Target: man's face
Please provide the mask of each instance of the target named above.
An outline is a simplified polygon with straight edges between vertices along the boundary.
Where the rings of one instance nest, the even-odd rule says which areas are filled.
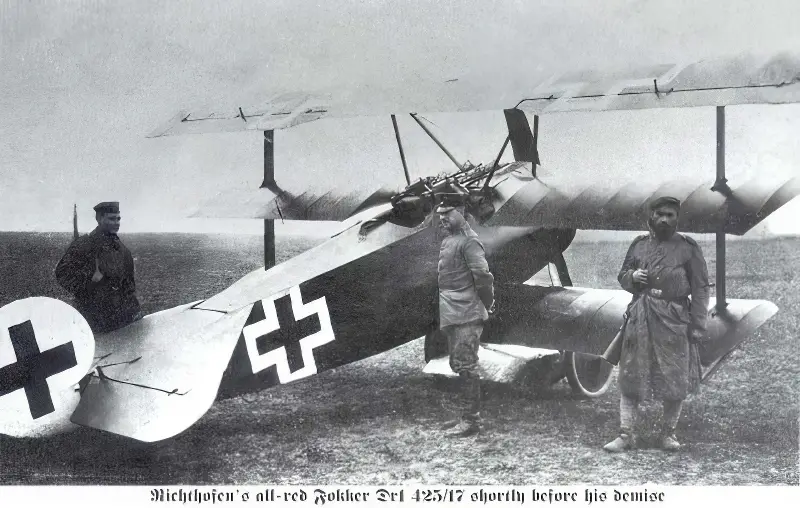
[[[651,217],[651,225],[658,236],[662,238],[669,238],[677,230],[678,216],[678,212],[674,207],[668,206],[662,206],[653,210]]]
[[[439,214],[440,220],[442,227],[451,232],[456,232],[462,227],[464,223],[464,219],[462,215],[456,210],[452,210],[447,212],[441,213]]]
[[[101,215],[98,221],[98,225],[102,231],[117,234],[120,228],[121,215],[118,213],[105,213]]]

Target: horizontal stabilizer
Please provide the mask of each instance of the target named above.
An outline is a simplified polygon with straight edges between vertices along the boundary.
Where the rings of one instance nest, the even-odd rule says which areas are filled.
[[[800,177],[771,178],[763,174],[733,187],[731,196],[727,198],[721,193],[711,189],[715,182],[685,179],[662,182],[639,181],[615,188],[602,188],[595,182],[575,179],[568,181],[562,178],[557,182],[546,182],[515,173],[495,186],[494,204],[496,211],[486,222],[486,226],[531,226],[593,230],[619,230],[646,231],[647,206],[651,200],[661,196],[671,196],[682,200],[679,230],[690,233],[716,233],[722,228],[728,234],[743,235],[773,212],[800,194]]]
[[[96,368],[82,394],[80,403],[70,419],[75,423],[145,442],[155,442],[175,436],[189,427],[204,415],[215,400],[225,368],[232,354],[242,326],[247,317],[248,308],[229,314],[196,309],[190,304],[147,316],[123,328],[98,337],[98,350],[108,352]]]

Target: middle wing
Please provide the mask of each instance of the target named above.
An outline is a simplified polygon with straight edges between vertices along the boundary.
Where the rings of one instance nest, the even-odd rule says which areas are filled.
[[[516,172],[503,179],[495,186],[493,199],[496,212],[484,222],[488,226],[529,226],[580,229],[646,231],[647,204],[654,198],[667,195],[675,197],[682,201],[679,230],[690,233],[714,233],[723,229],[728,234],[743,235],[762,220],[800,194],[800,179],[793,177],[777,178],[760,175],[734,188],[728,197],[712,189],[715,183],[698,178],[654,182],[634,182],[615,188],[603,188],[598,181],[562,178],[545,181]]]
[[[715,233],[723,229],[728,234],[743,235],[762,220],[800,194],[800,179],[796,177],[772,177],[762,174],[733,188],[728,196],[712,189],[714,183],[698,177],[675,180],[635,182],[610,188],[595,178],[574,179],[574,175],[559,175],[542,179],[530,177],[529,166],[517,161],[505,167],[491,180],[493,213],[480,219],[484,225],[602,230],[646,231],[646,209],[649,201],[657,196],[669,195],[682,200],[680,231],[690,233]],[[306,220],[344,220],[372,206],[389,205],[395,190],[377,185],[343,191],[332,190],[318,195],[305,191],[295,192],[260,189],[219,196],[201,207],[196,216],[224,218],[244,218]]]

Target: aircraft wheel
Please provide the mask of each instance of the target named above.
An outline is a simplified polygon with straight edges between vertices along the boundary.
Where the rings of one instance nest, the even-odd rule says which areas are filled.
[[[606,392],[609,387],[614,366],[598,356],[572,352],[566,352],[566,377],[574,393],[584,397],[593,398],[600,397]]]

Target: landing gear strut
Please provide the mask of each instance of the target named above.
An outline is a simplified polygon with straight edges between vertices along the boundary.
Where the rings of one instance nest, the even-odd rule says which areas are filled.
[[[594,398],[599,397],[605,393],[609,387],[614,366],[599,356],[573,352],[564,352],[564,373],[574,394],[583,397]],[[571,287],[572,283],[565,260],[562,253],[558,252],[550,266],[551,281],[554,285]]]

